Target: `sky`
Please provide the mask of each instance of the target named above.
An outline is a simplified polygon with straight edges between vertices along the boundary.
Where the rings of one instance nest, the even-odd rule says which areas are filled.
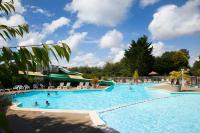
[[[143,35],[147,35],[153,47],[153,56],[159,56],[166,51],[175,51],[183,48],[189,50],[190,54],[190,64],[192,65],[200,54],[200,0],[55,0],[14,0],[15,4],[16,12],[6,17],[0,17],[0,23],[6,24],[12,26],[27,23],[29,26],[30,32],[22,38],[18,37],[17,39],[7,42],[1,39],[0,40],[0,47],[5,46],[20,46],[45,43],[49,43],[49,44],[61,42],[67,43],[73,51],[69,63],[64,60],[60,60],[58,63],[52,56],[52,64],[70,67],[81,66],[95,66],[102,67],[107,62],[117,62],[124,57],[124,50],[128,48],[131,41],[136,40]],[[4,2],[10,0],[3,0]]]

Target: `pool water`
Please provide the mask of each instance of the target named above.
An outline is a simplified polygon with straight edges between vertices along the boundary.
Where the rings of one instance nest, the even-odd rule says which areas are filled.
[[[91,90],[69,91],[54,91],[50,92],[44,91],[33,91],[21,94],[14,96],[14,100],[18,102],[22,103],[20,107],[23,108],[32,108],[53,109],[57,109],[78,110],[102,110],[124,104],[140,101],[147,99],[151,99],[157,97],[162,97],[170,94],[166,93],[159,93],[159,91],[149,90],[151,89],[145,89],[146,86],[151,86],[156,84],[144,84],[136,85],[124,84],[122,85],[116,85],[105,90]],[[46,101],[50,102],[50,106],[46,106],[45,100]],[[38,106],[33,105],[37,100]],[[46,94],[50,93],[50,95],[49,96]]]
[[[144,103],[145,104],[136,104],[136,105],[125,108],[120,109],[110,112],[106,112],[102,114],[101,113],[101,118],[106,122],[108,126],[113,128],[117,130],[121,133],[199,133],[200,131],[200,95],[198,94],[187,94],[183,95],[180,95],[176,97],[172,97],[168,98],[160,99]]]
[[[102,120],[110,127],[115,129],[121,133],[200,133],[200,94],[170,94],[168,91],[160,90],[149,89],[145,87],[151,86],[155,86],[156,84],[149,84],[129,85],[131,84],[120,84],[110,87],[105,90],[90,90],[68,91],[33,91],[15,95],[14,97],[14,101],[22,103],[20,106],[22,108],[31,108],[54,109],[81,110],[94,110],[98,112]],[[111,111],[106,111],[120,106],[123,106],[122,108],[118,108]],[[46,106],[45,101],[49,101],[50,106]],[[33,106],[36,101],[38,102],[39,106]],[[123,105],[132,105],[125,107]],[[46,95],[50,92],[50,96]]]

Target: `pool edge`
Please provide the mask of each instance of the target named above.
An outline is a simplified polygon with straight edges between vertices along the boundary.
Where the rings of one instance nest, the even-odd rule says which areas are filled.
[[[36,111],[44,113],[46,112],[61,113],[77,114],[88,114],[92,123],[93,126],[97,127],[102,126],[100,127],[104,126],[102,127],[106,126],[106,123],[101,119],[99,114],[95,111],[87,110],[63,110],[59,109],[61,110],[55,109],[43,109],[27,108],[21,108],[17,106],[21,104],[22,103],[15,103],[8,108],[12,110],[23,111]]]

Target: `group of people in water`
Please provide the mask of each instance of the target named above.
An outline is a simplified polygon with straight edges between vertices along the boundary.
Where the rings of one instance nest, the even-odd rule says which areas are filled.
[[[46,106],[50,106],[50,105],[49,101],[47,101],[45,102]],[[34,103],[34,106],[38,106],[39,105],[37,101]]]
[[[50,104],[48,100],[46,101],[45,102],[46,106],[50,106]],[[34,106],[38,106],[39,105],[37,101],[34,103]],[[50,96],[50,93],[48,91],[47,96]],[[56,92],[55,92],[56,94],[58,93]]]

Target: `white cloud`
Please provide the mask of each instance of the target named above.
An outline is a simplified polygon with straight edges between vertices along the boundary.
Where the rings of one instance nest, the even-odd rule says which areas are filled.
[[[23,16],[22,16],[18,14],[15,14],[11,16],[7,19],[6,17],[0,17],[0,23],[3,24],[10,26],[14,26],[22,24],[25,24],[26,22]]]
[[[39,13],[48,17],[50,17],[54,16],[54,14],[49,12],[48,10],[42,9],[36,6],[28,6],[26,7],[31,8],[33,13]]]
[[[122,49],[115,54],[113,54],[113,58],[114,56],[113,61],[114,63],[119,62],[124,56],[125,51]]]
[[[71,60],[68,66],[70,67],[85,66],[93,67],[96,66],[100,67],[104,65],[106,63],[102,61],[97,57],[96,56],[94,53],[82,53],[78,55],[71,59]]]
[[[73,49],[77,47],[86,37],[87,36],[87,32],[82,32],[80,33],[75,33],[71,35],[66,39],[61,42],[63,42],[67,43],[71,49]]]
[[[120,21],[124,19],[131,5],[133,0],[91,0],[73,0],[71,3],[66,5],[65,8],[66,11],[70,11],[77,14],[78,22],[79,22],[79,26],[75,26],[73,27],[77,28],[81,25],[80,22],[83,23],[95,24],[97,25],[110,26],[112,27],[117,25]]]
[[[117,62],[121,60],[124,56],[124,49],[123,38],[123,34],[115,29],[110,31],[108,31],[100,40],[100,44],[98,45],[102,48],[110,48],[110,53],[112,58],[113,57],[112,61],[115,62]]]
[[[188,0],[184,5],[179,7],[175,5],[167,5],[160,8],[158,10],[153,16],[153,19],[150,24],[148,28],[151,33],[152,34],[154,39],[163,39],[172,38],[184,35],[189,35],[198,32],[200,32],[200,0]]]
[[[154,56],[160,56],[166,51],[166,47],[164,43],[162,42],[156,42],[158,43],[154,43],[152,44],[153,48],[153,52],[152,52]]]
[[[55,42],[52,40],[48,40],[44,43],[49,44],[53,44]]]
[[[48,33],[52,33],[56,30],[61,27],[69,24],[70,20],[68,18],[64,17],[60,17],[59,19],[55,20],[54,20],[49,24],[50,23],[46,23],[44,24],[44,28],[43,32]]]
[[[19,38],[18,40],[19,42],[19,46],[26,46],[33,45],[37,45],[41,44],[41,43],[45,36],[42,34],[38,32],[30,32],[27,34],[25,34],[23,38]]]
[[[140,0],[140,4],[142,7],[146,7],[147,6],[152,5],[160,1],[161,0]]]
[[[20,13],[21,14],[25,12],[27,10],[22,6],[21,1],[22,0],[14,0],[14,4],[15,10],[16,13]],[[12,0],[4,0],[1,2],[9,2]]]
[[[0,48],[2,48],[4,46],[8,46],[8,43],[2,38],[0,38]]]
[[[33,10],[34,8],[33,13],[39,13],[44,15],[48,17],[52,17],[54,14],[49,12],[49,11],[43,9],[38,7],[32,6]]]
[[[118,31],[115,29],[110,31],[109,31],[101,38],[100,43],[100,47],[102,48],[106,48],[119,47],[123,44],[122,41],[123,41],[123,37],[122,33]]]
[[[69,22],[69,20],[67,18],[63,17],[60,18],[56,20],[54,20],[50,23],[51,24],[45,23],[42,30],[40,31],[42,32],[30,32],[26,34],[25,35],[23,38],[19,38],[18,41],[20,46],[24,45],[28,46],[26,45],[37,45],[42,43],[42,42],[49,34],[54,32],[59,28],[63,26],[68,24]],[[46,42],[49,43],[49,41]]]

